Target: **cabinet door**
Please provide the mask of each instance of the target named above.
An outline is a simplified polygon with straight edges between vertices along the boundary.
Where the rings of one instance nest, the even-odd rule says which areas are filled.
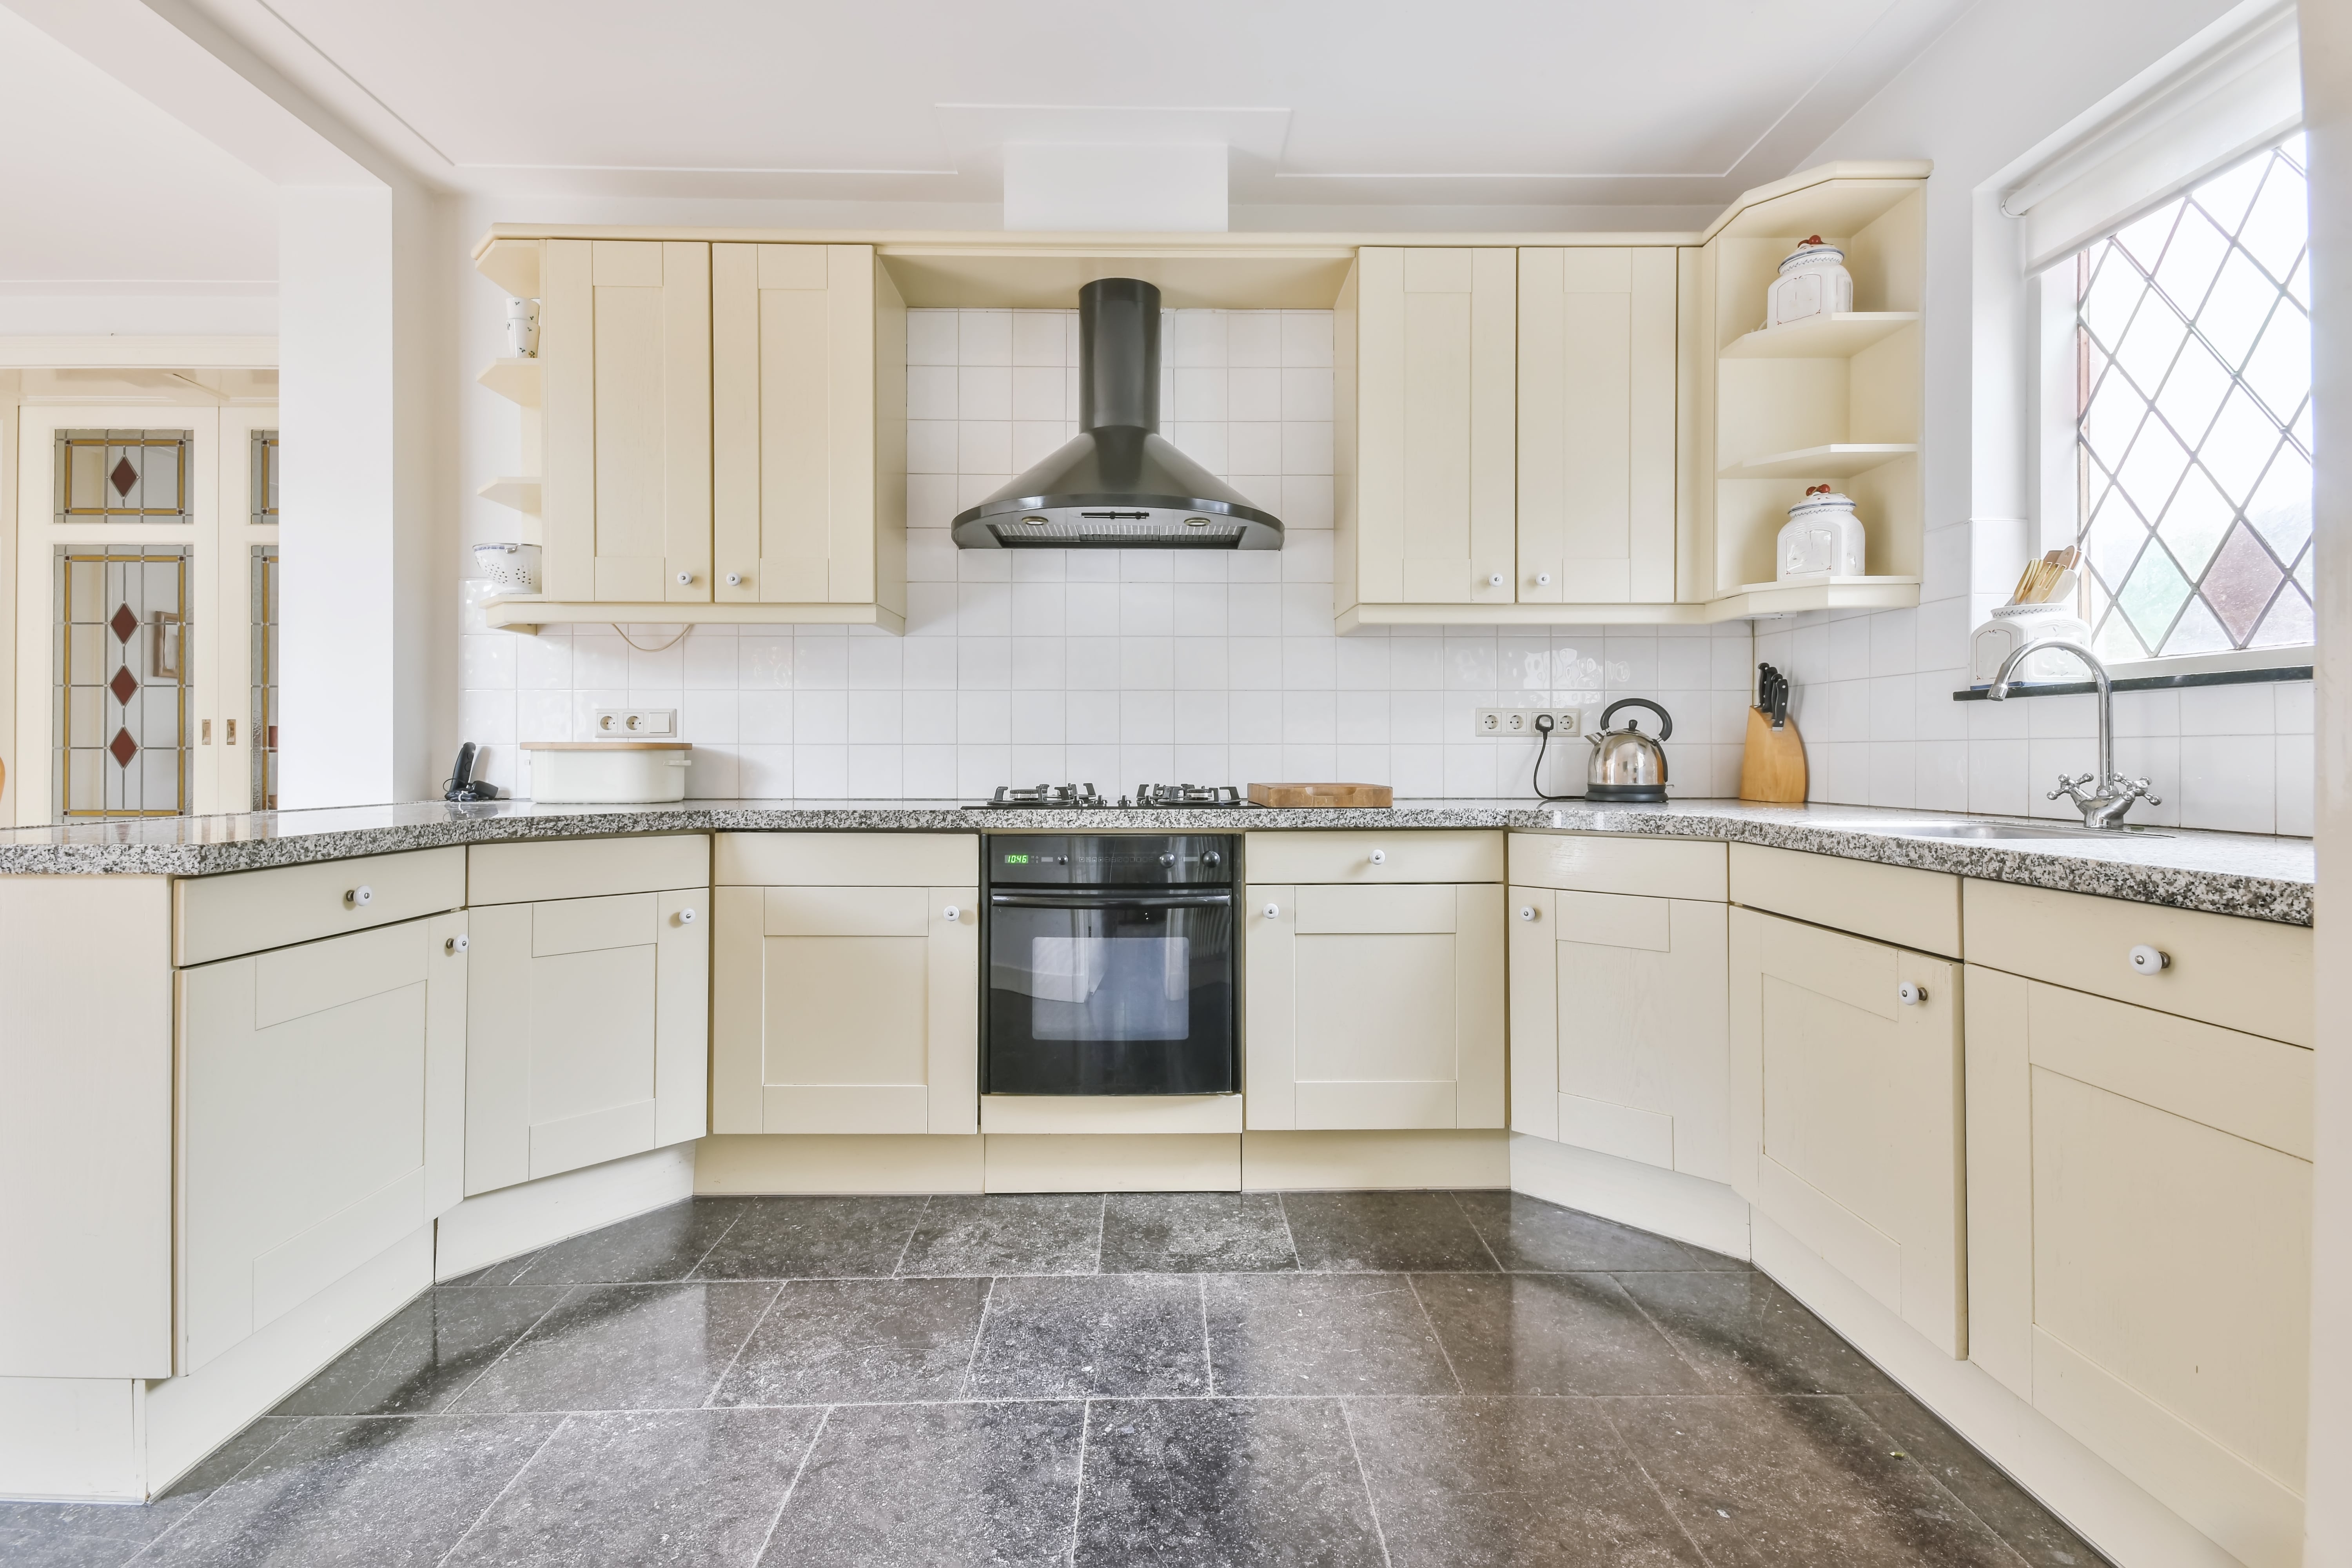
[[[1504,963],[1501,888],[1491,883],[1378,886],[1254,885],[1247,891],[1244,1069],[1246,1126],[1255,1129],[1499,1128],[1505,1125]]]
[[[1526,248],[1518,256],[1517,448],[1517,599],[1536,603],[1666,603],[1676,598],[1676,258],[1672,247]]]
[[[1960,973],[1955,963],[1737,907],[1730,911],[1732,1184],[1757,1207],[1947,1352],[1966,1355],[1961,1224]],[[1924,999],[1906,1005],[1898,993],[1906,983],[1925,990]]]
[[[721,888],[719,891],[713,1131],[723,1133],[973,1133],[978,1131],[978,931],[976,888],[826,887]]]
[[[560,239],[544,242],[541,299],[545,468],[543,485],[544,589],[550,598],[607,602],[708,602],[710,597],[711,488],[710,247],[703,243]]]
[[[904,455],[904,306],[870,246],[719,244],[712,248],[715,524],[719,602],[903,605]]]
[[[1359,252],[1357,284],[1356,491],[1359,595],[1363,602],[1403,604],[1511,603],[1514,595],[1516,252],[1508,248],[1366,247]]]
[[[1719,1181],[1727,1177],[1727,908],[1715,902],[1518,887],[1509,889],[1513,1130]]]
[[[470,910],[472,975],[468,1009],[466,1193],[478,1194],[701,1136],[705,1129],[708,947],[705,891],[691,889],[488,906]]]
[[[194,1372],[433,1219],[457,1201],[463,1027],[467,961],[449,940],[466,930],[465,916],[446,914],[179,971],[179,1373]]]
[[[1968,1174],[1971,1358],[2249,1565],[2301,1562],[2311,1260],[2313,1051],[1973,965],[1967,972]]]

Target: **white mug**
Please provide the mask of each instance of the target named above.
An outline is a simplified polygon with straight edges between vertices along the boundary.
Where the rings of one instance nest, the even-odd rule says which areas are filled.
[[[508,301],[506,328],[510,353],[514,357],[535,357],[539,332],[539,306],[537,300],[510,298]]]

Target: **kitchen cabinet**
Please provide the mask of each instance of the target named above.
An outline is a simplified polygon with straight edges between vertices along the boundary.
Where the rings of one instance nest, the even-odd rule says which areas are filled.
[[[176,1118],[179,1284],[177,1373],[197,1371],[455,1205],[460,1194],[467,960],[463,942],[467,917],[455,911],[194,965],[177,973],[178,1084]]]
[[[2308,929],[1973,881],[1968,884],[1967,1116],[1970,1359],[2252,1568],[2301,1562],[2310,1297],[2314,1075],[2311,934]],[[2171,961],[2134,966],[2128,954],[2144,946]]]
[[[1523,604],[1671,603],[1677,597],[1676,426],[1677,251],[1672,247],[1528,247],[1518,251],[1517,601]]]
[[[1506,1125],[1503,891],[1500,835],[1489,833],[1250,833],[1246,837],[1244,1056],[1245,1126],[1252,1130],[1352,1130],[1500,1128]]]
[[[467,1013],[465,1192],[470,1195],[700,1137],[707,1131],[709,849],[706,836],[685,835],[478,846],[467,851],[471,984]]]
[[[1721,843],[1513,833],[1509,839],[1509,1019],[1511,1042],[1511,1125],[1514,1131],[1720,1182],[1728,1179],[1726,852]]]
[[[720,1133],[976,1133],[979,1130],[979,869],[976,835],[720,834],[716,857],[712,1131]]]
[[[1734,845],[1729,914],[1730,1184],[1744,1198],[1948,1355],[1967,1355],[1965,1253],[1962,1224],[1961,965],[1952,958],[1884,940],[1890,930],[1932,931],[1944,901],[1956,901],[1957,878]],[[1857,891],[1840,922],[1863,933],[1765,911],[1773,902],[1809,908],[1831,874]]]

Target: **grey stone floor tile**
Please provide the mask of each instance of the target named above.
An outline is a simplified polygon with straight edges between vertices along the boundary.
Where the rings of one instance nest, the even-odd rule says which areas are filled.
[[[1458,1202],[1505,1269],[1559,1272],[1720,1269],[1745,1271],[1750,1266],[1723,1255],[1519,1194],[1490,1191],[1457,1193]]]
[[[2034,1568],[2107,1568],[2107,1560],[1929,1411],[1904,1394],[1859,1396],[1854,1401],[1891,1438],[1892,1444],[1920,1464]]]
[[[788,1281],[711,1400],[719,1406],[951,1399],[960,1394],[972,1358],[991,1282],[982,1278]]]
[[[514,1277],[517,1284],[566,1286],[582,1284],[672,1281],[684,1279],[737,1221],[746,1199],[694,1197],[559,1242],[541,1250]]]
[[[759,1553],[822,1415],[821,1411],[628,1412],[569,1417],[446,1559],[448,1568],[636,1568],[652,1564],[750,1564]]]
[[[1714,1382],[1697,1372],[1646,1317],[1614,1278],[1599,1274],[1416,1276],[1416,1289],[1465,1392],[1488,1394],[1605,1394],[1717,1392]]]
[[[1104,1272],[1223,1272],[1291,1270],[1298,1268],[1280,1196],[1271,1193],[1192,1193],[1185,1194],[1113,1194],[1107,1198],[1101,1264]]]
[[[1061,1562],[1070,1542],[1087,1409],[1081,1403],[1018,1403],[843,1406],[828,1412],[761,1562],[764,1568],[936,1568]]]
[[[1212,1392],[1221,1394],[1457,1394],[1459,1385],[1409,1279],[1402,1276],[1302,1274],[1211,1276],[1204,1282],[1212,1360]]]
[[[539,1258],[541,1249],[533,1249],[501,1260],[476,1270],[438,1282],[442,1286],[457,1287],[487,1285],[499,1286],[515,1284],[527,1268]]]
[[[578,1411],[689,1407],[703,1405],[775,1294],[777,1286],[753,1283],[686,1283],[577,1287],[527,1335],[488,1369],[451,1408],[467,1411]]]
[[[1661,1327],[1692,1363],[1728,1392],[1869,1394],[1896,1393],[1898,1387],[1864,1357],[1764,1274],[1751,1272],[1631,1273],[1616,1277],[1627,1291]]]
[[[886,1277],[894,1273],[928,1202],[922,1197],[873,1196],[781,1196],[742,1199],[738,1222],[702,1261],[697,1279],[785,1279]]]
[[[0,1563],[14,1568],[114,1568],[181,1523],[220,1488],[252,1465],[299,1424],[292,1419],[266,1415],[247,1427],[152,1501],[144,1505],[0,1502]]]
[[[1422,1272],[1462,1270],[1495,1271],[1496,1263],[1453,1194],[1444,1191],[1285,1193],[1282,1199],[1301,1268],[1311,1270]]]
[[[1571,1568],[1656,1568],[1703,1562],[1612,1426],[1600,1401],[1575,1399],[1353,1400],[1347,1410],[1393,1568],[1499,1568],[1542,1564]]]
[[[1364,1481],[1338,1400],[1102,1401],[1091,1406],[1075,1562],[1082,1568],[1161,1564],[1195,1568],[1276,1563],[1297,1568],[1369,1568],[1384,1559]]]
[[[1142,1274],[1062,1278],[1004,1278],[994,1282],[967,1391],[975,1398],[1051,1398],[1113,1395],[1139,1396],[1199,1394],[1207,1391],[1206,1332],[1200,1281],[1193,1276]]]
[[[1622,1436],[1709,1563],[1720,1567],[1835,1563],[1842,1568],[2016,1568],[2017,1555],[1917,1463],[1890,1448],[1885,1435],[1850,1400],[1834,1396],[1642,1397],[1608,1402],[1608,1411]]]
[[[445,1408],[457,1398],[492,1362],[566,1296],[565,1287],[438,1287],[426,1291],[341,1356],[276,1407],[278,1415],[419,1415]]]
[[[425,1568],[440,1559],[530,1459],[562,1420],[555,1415],[436,1415],[418,1417],[310,1417],[137,1560],[141,1563],[197,1568]]]
[[[1104,1200],[1100,1194],[963,1194],[931,1198],[897,1272],[904,1276],[1045,1274],[1090,1274],[1096,1272],[1101,1248]]]

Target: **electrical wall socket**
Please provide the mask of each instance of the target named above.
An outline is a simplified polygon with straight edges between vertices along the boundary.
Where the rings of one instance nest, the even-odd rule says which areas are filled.
[[[595,738],[658,738],[674,736],[677,732],[677,710],[659,710],[596,709],[593,710],[592,721]]]
[[[1483,738],[1537,738],[1540,733],[1536,721],[1539,714],[1550,714],[1556,725],[1552,737],[1555,742],[1582,735],[1582,710],[1579,708],[1520,708],[1491,707],[1474,709],[1474,733]]]

